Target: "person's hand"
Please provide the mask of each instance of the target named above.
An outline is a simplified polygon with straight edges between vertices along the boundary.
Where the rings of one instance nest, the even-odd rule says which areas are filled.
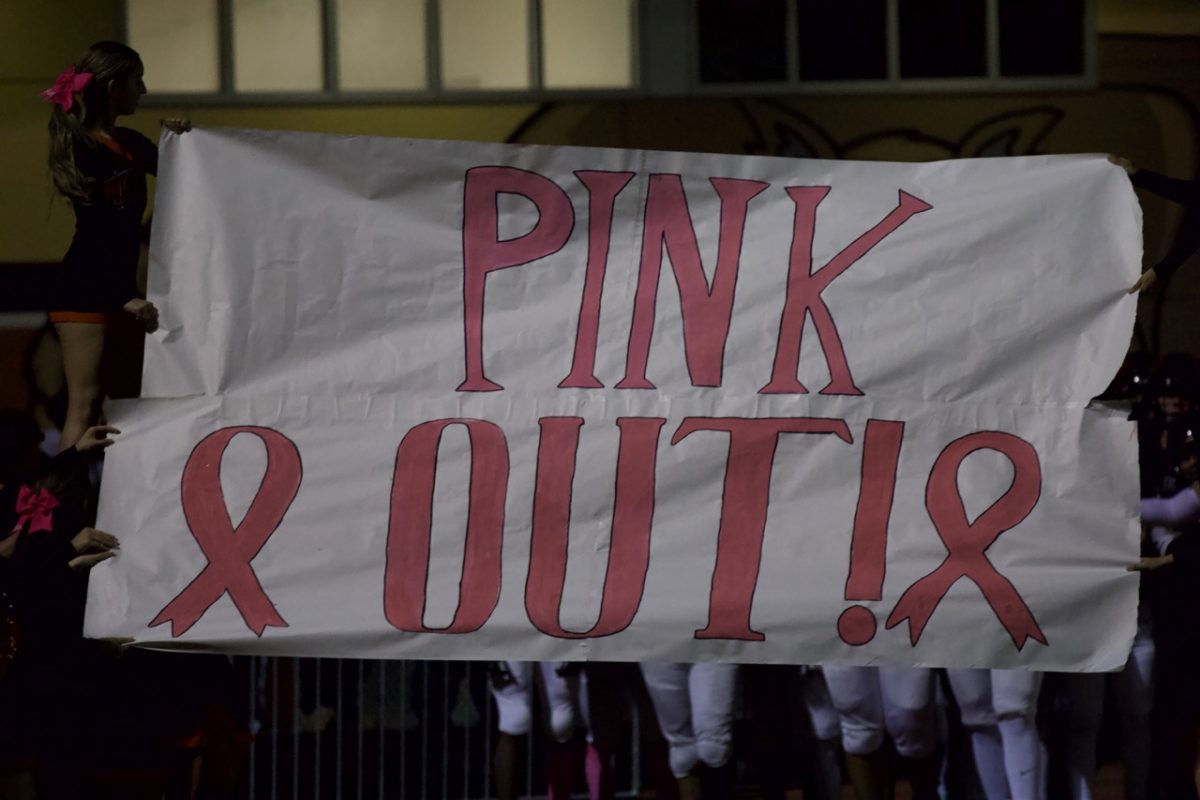
[[[1133,572],[1152,571],[1167,565],[1174,563],[1174,554],[1154,557],[1143,557],[1136,562],[1127,566],[1125,570]]]
[[[112,434],[119,434],[120,432],[117,428],[105,425],[89,427],[75,444],[76,449],[82,454],[97,449],[102,450],[112,445],[115,441],[107,435]]]
[[[1109,162],[1124,169],[1131,176],[1137,171],[1137,167],[1128,159],[1111,154],[1107,157]]]
[[[106,637],[95,640],[102,655],[110,658],[119,659],[124,655],[135,641],[133,637]]]
[[[1157,276],[1154,268],[1150,268],[1145,271],[1128,291],[1127,293],[1130,294],[1145,292],[1155,283]]]
[[[119,546],[119,542],[115,536],[90,527],[85,527],[71,540],[71,544],[77,556],[68,561],[68,567],[78,572],[86,572],[99,563],[115,556],[115,551]]]
[[[83,573],[88,571],[97,564],[115,556],[115,551],[108,551],[93,553],[77,556],[68,562],[68,567],[74,571]]]
[[[74,551],[78,554],[111,551],[120,547],[117,537],[91,527],[85,527],[70,541]]]
[[[136,298],[127,302],[123,307],[126,312],[130,314],[136,319],[143,324],[147,333],[152,333],[158,328],[158,311],[154,304],[146,300]]]
[[[176,134],[182,134],[193,129],[190,119],[184,118],[165,118],[160,120],[160,125]]]

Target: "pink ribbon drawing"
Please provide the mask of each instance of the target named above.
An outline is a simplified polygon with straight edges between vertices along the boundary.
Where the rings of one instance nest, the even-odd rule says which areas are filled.
[[[1041,472],[1037,454],[1032,445],[1016,436],[1004,432],[984,431],[959,438],[945,448],[934,464],[926,490],[927,510],[948,553],[941,566],[906,589],[886,621],[889,629],[909,619],[910,642],[915,646],[934,611],[953,584],[964,577],[974,581],[1020,651],[1030,637],[1046,645],[1046,639],[1030,610],[1012,583],[994,568],[985,552],[1003,533],[1019,524],[1030,514],[1040,498]],[[1006,492],[972,522],[968,521],[957,483],[958,468],[968,455],[983,448],[1003,453],[1014,467],[1013,483]]]
[[[298,491],[302,478],[302,466],[299,451],[290,439],[273,429],[252,426],[223,428],[209,435],[195,447],[184,469],[181,489],[183,513],[192,534],[209,562],[194,580],[153,619],[150,628],[170,620],[172,638],[181,636],[227,591],[249,629],[260,637],[267,626],[288,627],[260,585],[251,563],[283,520]],[[267,466],[258,490],[241,522],[235,527],[230,519],[220,480],[220,469],[225,450],[233,438],[242,433],[254,434],[267,448]]]

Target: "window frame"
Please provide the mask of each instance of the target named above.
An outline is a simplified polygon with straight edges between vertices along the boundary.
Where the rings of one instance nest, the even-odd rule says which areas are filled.
[[[640,28],[641,16],[649,3],[644,0],[633,0],[633,12],[630,16],[631,65],[632,87],[550,89],[545,87],[542,60],[542,0],[528,0],[529,89],[446,89],[442,84],[439,0],[425,0],[425,34],[426,88],[413,90],[356,90],[339,88],[339,61],[336,0],[319,0],[321,24],[322,89],[315,91],[239,91],[234,88],[233,0],[217,0],[218,91],[188,92],[170,91],[149,93],[142,101],[145,106],[217,106],[348,105],[483,103],[532,102],[573,98],[628,98],[641,96]],[[128,42],[129,24],[129,3],[122,0],[120,17],[121,39]]]
[[[317,92],[234,91],[233,44],[233,0],[217,0],[219,90],[215,92],[156,92],[143,99],[146,106],[337,106],[341,105],[535,103],[563,100],[642,99],[656,97],[716,97],[893,94],[995,93],[1092,90],[1098,86],[1097,51],[1097,0],[1083,0],[1083,74],[1056,76],[1005,77],[1000,74],[999,0],[987,0],[987,75],[957,78],[903,78],[900,74],[899,2],[912,0],[887,0],[887,75],[886,79],[817,81],[800,79],[799,43],[796,28],[799,0],[788,0],[787,80],[774,82],[728,83],[701,83],[697,0],[635,0],[630,21],[632,87],[551,89],[544,86],[542,71],[542,0],[528,0],[530,89],[446,89],[442,84],[438,0],[425,0],[426,89],[414,90],[350,90],[338,88],[337,12],[334,0],[319,0],[322,23],[323,88]],[[122,0],[120,21],[123,37],[128,35],[128,1]]]
[[[701,54],[694,51],[689,71],[691,76],[690,93],[702,97],[735,94],[810,94],[814,95],[892,93],[906,94],[965,93],[993,93],[1013,91],[1076,91],[1097,88],[1097,0],[1084,0],[1083,27],[1083,74],[1052,76],[1006,77],[1000,73],[1000,49],[999,0],[986,0],[986,75],[944,78],[905,78],[901,76],[899,7],[901,0],[886,0],[887,77],[882,79],[852,80],[804,80],[800,75],[800,47],[796,32],[799,18],[798,0],[787,0],[787,79],[783,81],[742,83],[704,83],[700,82]],[[694,42],[699,40],[698,15],[693,13],[690,25]]]

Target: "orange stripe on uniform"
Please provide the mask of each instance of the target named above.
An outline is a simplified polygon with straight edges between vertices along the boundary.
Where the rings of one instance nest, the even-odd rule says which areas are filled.
[[[110,324],[114,315],[104,312],[58,311],[52,311],[48,314],[50,323]]]

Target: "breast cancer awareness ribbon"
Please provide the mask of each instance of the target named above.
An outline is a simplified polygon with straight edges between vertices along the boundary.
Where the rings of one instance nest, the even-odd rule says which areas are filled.
[[[209,562],[195,579],[153,619],[150,628],[170,620],[172,638],[181,636],[227,591],[249,629],[260,637],[267,626],[288,627],[265,593],[250,564],[280,524],[298,491],[303,476],[299,451],[291,440],[273,429],[252,426],[223,428],[209,435],[195,447],[183,471],[181,492],[183,513],[190,531]],[[243,432],[258,437],[267,449],[267,465],[258,490],[241,522],[235,527],[230,519],[220,480],[220,470],[225,451],[232,439]]]
[[[28,525],[28,532],[45,531],[52,530],[53,509],[60,505],[59,500],[50,492],[44,488],[35,491],[29,487],[22,485],[19,489],[16,505],[17,519],[12,531],[20,532]]]
[[[1046,645],[1046,639],[1029,608],[1011,582],[996,570],[986,556],[987,549],[1005,532],[1020,524],[1031,512],[1040,498],[1041,474],[1039,459],[1033,446],[1016,436],[1004,432],[984,431],[961,437],[947,446],[936,460],[927,483],[926,504],[928,512],[949,555],[936,570],[917,581],[904,592],[885,623],[889,629],[908,619],[911,644],[916,645],[928,621],[951,586],[961,578],[969,578],[978,586],[993,611],[1005,627],[1019,651],[1030,637]],[[1013,483],[1006,492],[972,522],[968,522],[957,480],[960,465],[967,456],[981,449],[990,449],[1007,456],[1014,469]]]

